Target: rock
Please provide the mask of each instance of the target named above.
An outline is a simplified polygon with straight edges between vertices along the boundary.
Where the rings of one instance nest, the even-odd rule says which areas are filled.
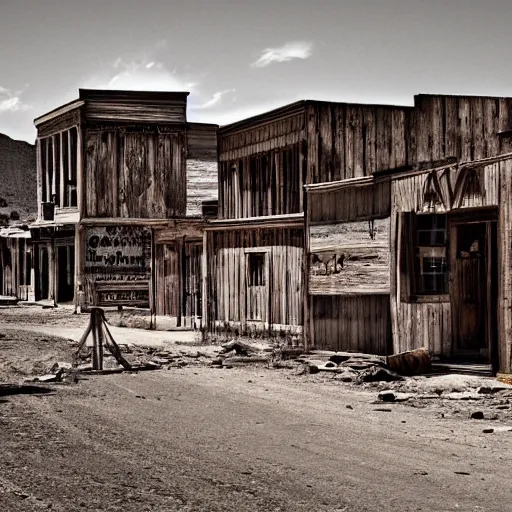
[[[345,371],[341,373],[334,376],[335,380],[338,380],[344,382],[353,382],[358,379],[357,378],[357,374],[355,372],[349,371]]]
[[[68,371],[73,369],[73,367],[71,363],[65,362],[56,362],[52,367],[50,370],[51,373],[58,373],[59,370],[64,371]]]
[[[211,361],[211,365],[214,366],[222,366],[223,362],[223,360],[221,359],[215,359]]]
[[[399,402],[406,401],[413,397],[413,394],[396,392],[390,390],[381,391],[378,395],[378,400],[385,402]]]
[[[76,367],[76,370],[81,371],[91,371],[92,369],[92,364],[88,363],[84,363],[79,365]]]
[[[144,366],[147,368],[156,369],[160,369],[161,367],[161,365],[152,361],[148,361],[144,363]]]
[[[484,413],[481,411],[475,411],[471,413],[470,418],[473,419],[480,420],[484,419]]]
[[[387,382],[404,380],[404,378],[392,371],[382,367],[378,366],[372,366],[367,369],[360,372],[358,376],[358,380],[362,382],[376,382],[383,381]]]
[[[346,408],[352,410],[353,410],[353,406],[351,405],[346,405]]]
[[[441,396],[441,398],[451,400],[480,400],[484,397],[474,392],[467,391],[465,392],[456,392],[446,393]]]
[[[150,362],[153,363],[157,365],[167,364],[171,361],[167,358],[159,357],[153,357]]]
[[[494,432],[494,428],[486,428],[481,432],[486,433],[492,433]]]
[[[512,387],[509,385],[499,383],[501,384],[493,384],[484,386],[480,386],[477,390],[477,393],[482,394],[493,394],[504,391],[511,391]]]
[[[61,380],[59,375],[61,374],[58,373],[54,374],[49,374],[41,376],[35,378],[34,381],[39,382],[57,382]]]

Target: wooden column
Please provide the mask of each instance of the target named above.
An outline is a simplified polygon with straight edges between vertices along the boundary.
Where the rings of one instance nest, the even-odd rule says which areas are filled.
[[[202,259],[201,263],[202,267],[202,284],[201,282],[202,290],[202,309],[201,316],[202,314],[201,325],[203,334],[203,338],[204,337],[208,327],[208,280],[208,231],[203,231]]]
[[[73,162],[72,153],[72,138],[71,129],[67,131],[67,141],[66,141],[68,149],[68,178],[67,176],[68,181],[72,181],[72,166]],[[72,207],[71,200],[72,196],[70,187],[64,190],[67,197],[67,205]]]
[[[55,250],[53,236],[52,234],[52,240],[48,244],[48,260],[49,264],[48,267],[49,274],[48,287],[48,299],[53,300],[55,306],[57,304],[56,289],[56,278],[55,274],[56,266]]]
[[[80,127],[77,127],[77,149],[76,147],[77,155],[77,203],[79,214],[79,219],[82,219],[84,216],[84,208],[85,186],[85,175],[83,167],[83,161],[82,157],[83,153],[82,146],[82,131]]]
[[[59,161],[57,157],[56,142],[56,137],[54,134],[52,137],[52,185],[50,195],[50,201],[52,201],[55,194],[55,196],[59,193],[56,189],[56,176],[58,171],[57,166],[57,162]]]
[[[41,204],[43,200],[42,193],[42,179],[43,181],[42,163],[41,139],[37,138],[36,143],[36,156],[37,188],[37,201],[38,215],[38,219],[42,219],[42,206]]]
[[[304,292],[303,299],[303,332],[304,346],[306,351],[315,346],[314,331],[314,319],[311,313],[313,305],[313,298],[309,293],[309,285],[310,259],[309,255],[310,249],[310,206],[311,194],[307,194],[305,200],[305,209],[304,242],[303,265],[303,288]]]
[[[66,179],[64,175],[64,136],[65,132],[61,132],[59,135],[60,139],[60,143],[59,147],[60,153],[60,167],[59,171],[60,175],[60,181],[59,185],[60,185],[58,193],[60,197],[59,201],[59,205],[62,209],[66,204],[65,199],[65,187]]]
[[[81,312],[80,296],[83,297],[84,287],[84,277],[83,273],[84,265],[84,256],[86,248],[84,246],[84,228],[79,223],[75,228],[75,266],[74,270],[75,274],[75,287],[74,296],[75,312]]]
[[[46,185],[46,193],[44,199],[43,197],[43,201],[47,202],[50,200],[51,194],[50,180],[49,157],[49,142],[50,138],[49,136],[46,140],[45,147],[45,154],[46,158],[45,162],[44,177]]]

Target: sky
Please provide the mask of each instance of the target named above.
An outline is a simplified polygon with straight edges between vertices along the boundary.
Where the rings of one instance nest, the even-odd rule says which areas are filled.
[[[512,96],[512,66],[510,62],[512,43],[512,5],[508,0],[134,0],[0,0],[0,131],[15,139],[33,142],[36,134],[32,119],[78,97],[78,88],[181,91],[188,91],[188,121],[227,124],[302,99],[412,105],[414,94],[425,93]]]

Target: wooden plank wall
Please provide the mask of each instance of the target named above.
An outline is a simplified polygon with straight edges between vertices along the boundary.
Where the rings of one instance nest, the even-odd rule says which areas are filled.
[[[388,217],[390,213],[390,181],[385,181],[378,183],[364,186],[344,187],[336,190],[323,192],[309,192],[308,201],[308,212],[312,224],[343,222],[351,222],[357,220],[362,220]]]
[[[332,295],[389,294],[389,278],[390,274],[389,259],[389,218],[372,221],[365,221],[317,226],[311,224],[310,233],[309,293],[315,295]]]
[[[86,190],[85,217],[166,218],[176,216],[184,216],[186,212],[186,177],[185,136],[183,132],[159,133],[143,131],[123,132],[111,129],[89,129],[85,133],[85,175]]]
[[[304,124],[304,113],[302,108],[295,112],[284,116],[276,120],[263,121],[262,123],[244,128],[229,130],[219,130],[219,161],[224,162],[236,160],[260,153],[266,153],[272,150],[289,146],[296,144],[305,139]]]
[[[307,183],[327,182],[365,176],[376,172],[408,166],[426,165],[453,159],[464,162],[503,154],[512,151],[512,98],[500,98],[460,96],[417,95],[414,107],[393,107],[312,102],[307,103],[306,124],[308,144]]]
[[[307,183],[327,182],[371,175],[375,172],[403,166],[407,164],[406,146],[406,117],[410,107],[395,107],[354,105],[330,103],[310,102],[307,107],[306,124],[308,142],[307,157]]]
[[[420,302],[403,302],[401,298],[398,267],[400,247],[402,243],[400,239],[398,216],[400,212],[422,212],[426,211],[440,213],[469,208],[497,206],[500,200],[500,179],[503,163],[496,163],[474,169],[465,169],[454,166],[398,178],[392,181],[391,192],[391,202],[392,206],[391,223],[391,307],[393,334],[393,350],[397,352],[427,346],[434,356],[450,356],[452,352],[452,319],[451,304],[444,298],[436,296],[426,297]],[[438,176],[444,203],[436,205],[433,211],[426,209],[425,194],[428,177],[431,172],[436,172]],[[459,198],[446,192],[448,181],[454,185],[458,179],[468,179],[476,176],[480,183],[478,190],[471,186],[460,185],[461,194]]]
[[[297,143],[293,145],[271,150],[255,155],[220,163],[219,176],[219,218],[242,218],[283,214],[300,213],[303,209],[303,166],[304,160],[301,151],[301,144]]]
[[[511,159],[500,162],[500,195],[498,237],[499,278],[498,291],[499,295],[498,300],[499,309],[498,313],[499,329],[499,349],[500,371],[508,373],[512,372],[512,261],[512,200],[512,161]]]
[[[312,296],[312,315],[314,319],[314,338],[316,348],[321,350],[350,351],[357,351],[382,355],[389,354],[391,335],[389,305],[389,295],[334,296]]]
[[[462,162],[494,156],[511,151],[511,135],[505,136],[498,133],[512,130],[512,98],[501,98],[457,96],[418,95],[415,99],[415,106],[410,115],[408,139],[407,145],[408,161],[409,165],[440,161],[450,158],[456,158]]]
[[[186,123],[187,93],[163,93],[119,91],[80,90],[80,99],[85,100],[84,115],[88,121],[127,122],[162,123]]]
[[[282,329],[295,331],[302,326],[303,284],[303,232],[302,228],[284,229],[261,229],[227,231],[207,231],[208,269],[207,296],[208,300],[208,328],[212,333],[229,326],[238,329],[241,334],[249,334],[252,329]],[[269,298],[270,326],[249,326],[247,322],[246,299],[246,250],[259,248],[269,256]]]
[[[218,198],[218,173],[217,150],[217,126],[195,123],[187,123],[187,145],[188,151],[186,163],[187,189],[187,203],[186,212],[187,216],[200,216],[202,212],[201,207],[202,201],[209,200],[214,200]]]

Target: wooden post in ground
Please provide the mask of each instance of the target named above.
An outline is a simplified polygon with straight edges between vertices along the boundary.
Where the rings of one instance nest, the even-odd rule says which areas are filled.
[[[103,354],[104,336],[102,327],[103,317],[103,310],[100,308],[91,308],[91,318],[93,342],[92,362],[93,370],[103,370]]]

